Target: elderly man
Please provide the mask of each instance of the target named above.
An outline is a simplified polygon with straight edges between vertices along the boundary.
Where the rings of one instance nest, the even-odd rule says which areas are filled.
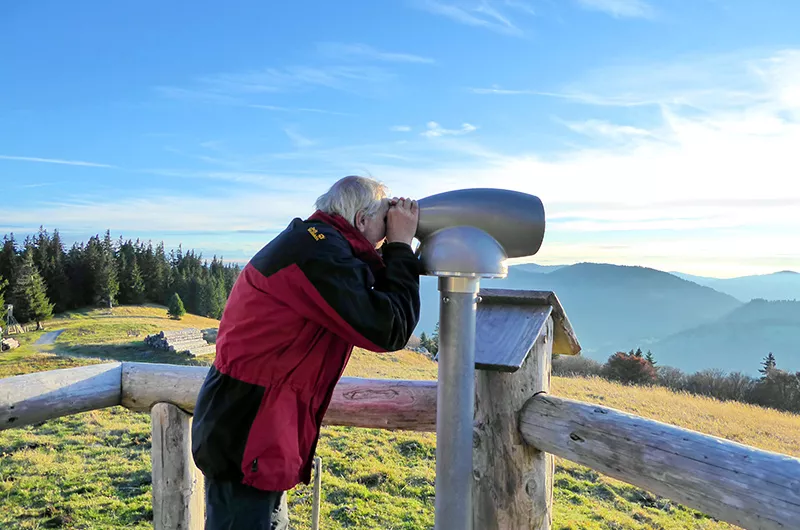
[[[419,263],[411,248],[419,217],[417,202],[403,198],[388,199],[385,187],[372,179],[346,176],[316,201],[317,210],[308,220],[294,219],[287,228],[253,257],[241,273],[229,297],[219,329],[216,358],[198,395],[192,430],[192,452],[196,464],[206,477],[207,529],[287,529],[288,525],[285,492],[300,483],[308,484],[322,420],[354,346],[377,352],[395,351],[404,348],[419,320]]]

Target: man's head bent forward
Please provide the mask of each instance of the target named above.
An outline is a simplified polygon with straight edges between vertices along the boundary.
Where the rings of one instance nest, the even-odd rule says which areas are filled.
[[[347,176],[338,181],[324,194],[319,197],[316,202],[316,208],[324,213],[340,215],[361,232],[376,248],[381,246],[386,236],[386,217],[390,204],[388,197],[388,189],[384,184],[369,178],[357,176]]]

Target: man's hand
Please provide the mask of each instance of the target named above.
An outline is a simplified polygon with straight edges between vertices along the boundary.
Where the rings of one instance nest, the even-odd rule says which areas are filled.
[[[387,214],[387,218],[386,237],[387,243],[400,242],[408,244],[410,246],[417,230],[419,215],[419,209],[416,201],[404,198],[394,198],[390,203],[390,208]]]

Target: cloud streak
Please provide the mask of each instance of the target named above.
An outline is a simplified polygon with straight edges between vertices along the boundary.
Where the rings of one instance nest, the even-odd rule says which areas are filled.
[[[520,0],[507,0],[503,2],[490,0],[474,3],[434,0],[413,0],[412,5],[417,8],[468,26],[478,27],[504,34],[520,36],[525,32],[513,22],[510,16],[505,13],[506,10],[514,10],[529,16],[534,14],[534,10],[526,3]]]
[[[304,148],[309,147],[315,145],[316,142],[310,139],[291,128],[285,128],[284,131],[293,144],[298,148]]]
[[[476,94],[489,95],[542,95],[538,91],[522,89],[505,89],[495,86],[488,88],[468,88],[469,91]]]
[[[655,17],[655,10],[651,5],[642,0],[577,0],[578,4],[585,9],[596,11],[603,12],[617,18],[642,18],[649,19]]]
[[[407,53],[403,53],[382,51],[368,45],[359,43],[350,44],[346,43],[327,42],[318,44],[318,48],[321,53],[332,58],[350,60],[357,59],[372,60],[382,62],[408,63],[423,64],[434,64],[435,60],[431,58]]]
[[[0,155],[0,160],[21,161],[26,162],[43,163],[64,165],[101,168],[116,168],[116,166],[106,164],[91,162],[76,160],[57,159],[36,157],[15,156],[7,155]]]
[[[625,125],[614,124],[606,121],[590,119],[580,122],[563,122],[567,127],[575,132],[591,137],[612,140],[625,140],[634,139],[652,136],[652,132],[642,128]]]
[[[469,123],[463,123],[460,129],[446,129],[436,122],[432,121],[427,123],[427,130],[421,133],[421,135],[430,138],[434,138],[444,136],[448,136],[468,134],[477,130],[477,127]]]
[[[170,99],[236,106],[279,112],[297,112],[342,115],[348,114],[323,109],[303,107],[288,107],[263,103],[263,98],[272,97],[290,92],[294,94],[322,89],[339,91],[362,96],[374,94],[391,87],[397,76],[391,71],[380,66],[352,64],[348,65],[306,66],[292,66],[284,68],[269,68],[244,72],[226,72],[207,75],[193,80],[190,87],[162,86],[154,87],[154,91],[160,96]]]

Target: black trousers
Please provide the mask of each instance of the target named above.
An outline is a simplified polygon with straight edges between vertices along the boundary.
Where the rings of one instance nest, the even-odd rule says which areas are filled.
[[[289,526],[288,511],[285,492],[273,492],[263,491],[237,482],[225,481],[217,481],[206,477],[206,513],[205,530],[288,530]]]

